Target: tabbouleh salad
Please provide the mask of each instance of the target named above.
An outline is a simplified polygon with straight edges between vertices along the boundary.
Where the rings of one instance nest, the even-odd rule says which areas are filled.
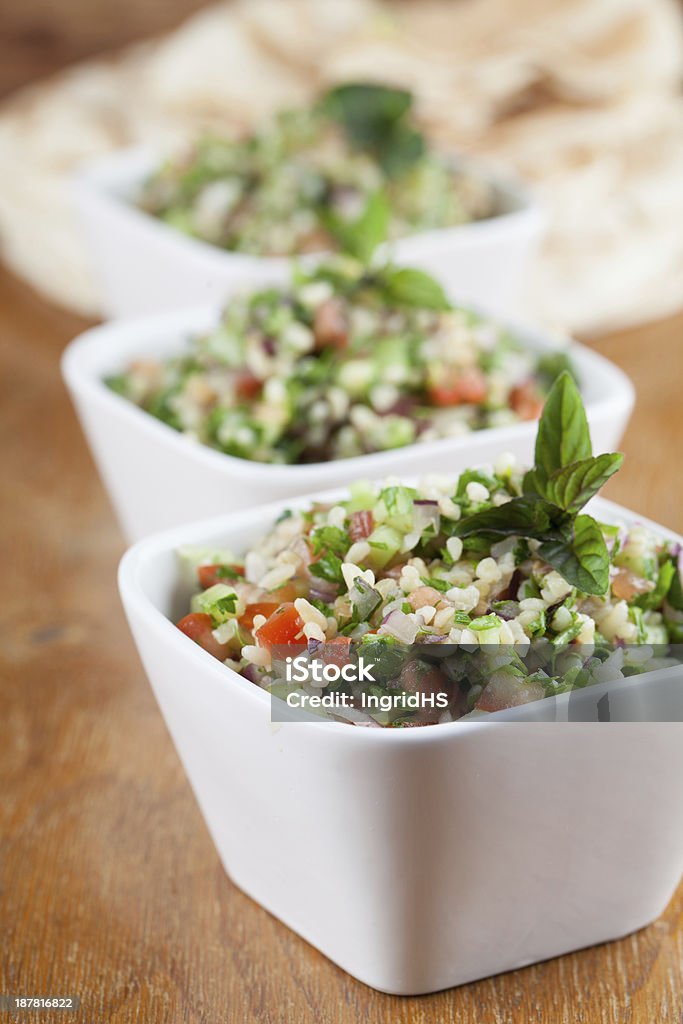
[[[229,455],[261,462],[292,464],[328,461],[401,447],[410,444],[467,435],[471,431],[537,419],[550,384],[569,363],[562,350],[542,355],[532,352],[500,325],[449,303],[437,282],[422,271],[366,262],[383,231],[382,212],[376,208],[368,221],[355,225],[357,255],[334,256],[314,269],[295,270],[292,285],[268,287],[232,298],[215,330],[191,340],[181,355],[166,360],[138,359],[107,381],[110,387],[180,432]]]
[[[382,192],[392,209],[388,236],[393,240],[416,232],[453,226],[493,215],[496,211],[492,187],[471,174],[458,170],[443,156],[431,151],[413,122],[411,93],[379,85],[350,83],[331,90],[308,108],[280,113],[260,130],[239,139],[207,137],[185,156],[169,160],[147,181],[138,200],[140,207],[182,232],[228,250],[262,256],[288,256],[338,248],[347,220],[356,218],[374,193]]]
[[[265,537],[239,559],[230,552],[185,549],[181,556],[196,574],[199,588],[178,628],[212,655],[276,695],[280,681],[272,652],[281,645],[300,644],[313,656],[342,663],[363,655],[379,667],[378,691],[409,693],[447,688],[451,698],[446,711],[348,715],[355,724],[398,727],[448,721],[526,703],[605,679],[605,671],[622,678],[667,663],[654,653],[683,640],[683,599],[678,546],[641,526],[599,522],[581,509],[621,464],[621,454],[593,455],[583,405],[571,376],[566,372],[554,383],[539,424],[534,468],[524,474],[509,456],[501,456],[495,465],[465,471],[456,479],[432,476],[413,487],[390,481],[378,487],[359,482],[345,499],[284,513]],[[441,646],[462,652],[495,651],[483,674],[468,657],[442,658]],[[525,658],[534,643],[543,643],[546,654],[541,668]]]

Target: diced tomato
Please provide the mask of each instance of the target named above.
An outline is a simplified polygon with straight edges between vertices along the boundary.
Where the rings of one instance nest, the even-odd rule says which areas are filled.
[[[335,665],[341,667],[351,663],[350,650],[351,638],[339,636],[331,640],[326,640],[323,646],[323,660],[326,665]]]
[[[202,588],[206,589],[218,583],[228,583],[236,573],[239,577],[244,577],[244,567],[237,565],[213,564],[198,567],[197,571],[199,582]]]
[[[262,387],[262,381],[247,370],[243,370],[236,376],[234,384],[237,397],[248,400],[254,398],[260,394]]]
[[[268,618],[279,608],[279,603],[271,601],[261,601],[248,604],[243,615],[240,619],[240,624],[250,631],[253,627],[254,620],[259,614]]]
[[[510,397],[510,406],[515,413],[523,420],[534,420],[540,417],[544,404],[544,400],[533,382],[529,380],[511,390]]]
[[[416,724],[427,724],[437,722],[445,709],[438,706],[436,700],[439,694],[445,694],[450,702],[453,691],[453,684],[448,681],[438,667],[418,660],[413,660],[406,663],[401,670],[399,684],[401,689],[409,694],[421,694],[427,697],[434,698],[434,708],[428,702],[416,712],[415,719]]]
[[[338,348],[345,348],[348,342],[349,332],[349,323],[344,304],[339,298],[330,298],[323,302],[316,310],[314,315],[313,330],[317,348],[333,347]]]
[[[255,634],[262,646],[269,648],[279,645],[293,644],[302,641],[301,635],[304,624],[293,603],[284,603],[272,613],[264,624],[259,627]]]
[[[350,521],[349,532],[349,536],[354,543],[370,536],[374,529],[374,517],[372,512],[368,510],[360,510],[352,513]]]
[[[176,625],[183,633],[199,645],[210,654],[221,660],[225,660],[230,655],[229,645],[219,643],[213,635],[213,629],[211,617],[204,613],[191,613],[182,618]]]
[[[482,371],[474,366],[450,375],[446,375],[443,380],[433,385],[429,391],[430,399],[434,405],[443,407],[454,406],[462,404],[480,404],[486,399],[487,393],[486,380]]]
[[[296,598],[305,596],[308,593],[309,587],[308,583],[302,577],[294,576],[288,580],[281,586],[269,592],[267,599],[275,601],[279,605],[288,602],[293,602]]]

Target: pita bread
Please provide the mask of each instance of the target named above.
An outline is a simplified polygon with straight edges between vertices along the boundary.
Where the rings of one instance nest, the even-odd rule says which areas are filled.
[[[75,166],[108,151],[143,141],[162,150],[184,144],[202,130],[230,131],[249,125],[283,105],[302,103],[320,87],[353,76],[408,85],[416,94],[418,112],[435,140],[444,146],[471,153],[501,168],[513,168],[533,183],[550,216],[548,238],[525,297],[527,314],[567,328],[597,331],[649,319],[683,306],[683,237],[677,227],[683,214],[683,103],[678,92],[683,63],[682,11],[674,0],[382,0],[235,0],[205,8],[167,37],[128,48],[113,59],[88,62],[11,98],[0,111],[0,229],[6,261],[49,297],[86,313],[97,312],[98,298],[70,206],[66,183]]]

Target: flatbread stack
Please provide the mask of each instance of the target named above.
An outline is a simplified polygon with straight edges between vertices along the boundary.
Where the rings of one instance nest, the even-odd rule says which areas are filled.
[[[550,325],[590,334],[655,318],[683,307],[683,102],[679,93],[683,59],[683,28],[677,0],[404,0],[235,0],[204,9],[167,37],[133,47],[112,59],[81,65],[13,97],[0,112],[0,231],[6,261],[47,296],[81,312],[98,313],[98,297],[69,201],[68,177],[79,164],[113,149],[145,142],[163,150],[182,145],[205,129],[231,131],[248,126],[280,106],[302,102],[327,83],[353,78],[390,81],[414,89],[426,128],[442,146],[474,154],[500,169],[510,168],[532,181],[549,214],[549,234],[524,298],[527,314]]]

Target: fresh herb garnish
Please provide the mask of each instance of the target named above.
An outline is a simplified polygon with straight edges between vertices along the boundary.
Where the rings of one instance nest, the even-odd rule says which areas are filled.
[[[363,211],[356,220],[350,220],[330,210],[323,211],[322,218],[329,232],[337,241],[343,251],[356,258],[364,265],[369,264],[377,248],[387,240],[388,236],[391,211],[385,195],[379,191],[370,196]]]
[[[681,579],[681,574],[677,564],[677,559],[672,563],[674,570],[667,596],[667,602],[675,611],[683,611],[683,587]]]
[[[338,556],[343,556],[349,548],[349,541],[347,533],[339,527],[328,525],[317,527],[311,534],[312,551],[315,556],[325,551],[329,551]]]
[[[447,311],[453,308],[440,284],[432,277],[423,271],[413,268],[401,268],[387,264],[377,276],[377,282],[389,304],[441,311]]]
[[[323,112],[340,123],[349,141],[358,149],[373,154],[388,175],[397,176],[409,170],[424,154],[426,147],[424,136],[416,129],[410,118],[414,98],[409,91],[371,83],[348,83],[332,89],[322,98],[320,105]]]
[[[588,514],[578,514],[583,506],[621,466],[624,457],[619,453],[593,456],[589,429],[581,396],[571,375],[565,370],[557,379],[548,395],[538,427],[534,467],[524,477],[524,494],[498,507],[485,509],[461,520],[455,527],[456,535],[465,538],[478,536],[514,536],[540,541],[538,555],[554,568],[573,586],[588,594],[605,594],[609,586],[609,555],[600,525]]]
[[[340,584],[344,582],[341,558],[330,551],[327,551],[315,561],[310,564],[309,571],[312,575],[325,580],[331,583]]]

